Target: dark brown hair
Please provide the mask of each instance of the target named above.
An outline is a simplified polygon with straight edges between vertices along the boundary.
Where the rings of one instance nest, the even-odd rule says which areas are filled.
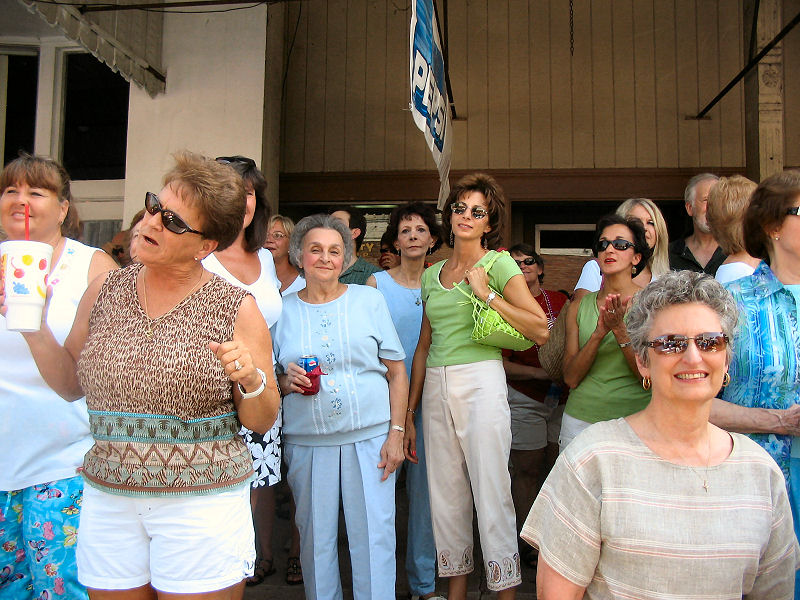
[[[268,185],[263,173],[258,169],[254,160],[246,157],[237,155],[229,157],[217,157],[216,161],[230,166],[242,177],[245,187],[249,186],[253,188],[256,201],[254,213],[251,223],[245,229],[245,242],[247,251],[252,253],[256,252],[263,247],[267,239],[271,210],[266,197],[266,192]]]
[[[435,238],[435,242],[429,253],[433,253],[441,247],[443,241],[441,229],[437,222],[434,208],[427,204],[417,201],[413,201],[398,206],[392,211],[385,235],[390,246],[393,252],[396,252],[393,244],[398,238],[400,221],[408,219],[415,215],[419,216],[425,223],[429,230],[431,236]]]
[[[20,153],[19,157],[7,164],[0,175],[0,195],[9,187],[24,183],[29,186],[48,190],[56,194],[60,203],[69,202],[68,210],[60,229],[63,236],[76,239],[80,236],[81,226],[70,188],[70,177],[64,167],[55,161],[46,157]]]
[[[487,200],[488,217],[491,230],[483,236],[488,249],[496,249],[501,246],[505,221],[505,198],[502,188],[493,177],[484,173],[475,173],[466,176],[459,180],[451,190],[442,211],[442,228],[446,243],[452,247],[450,243],[452,204],[462,199],[464,195],[473,192],[481,192]]]
[[[745,249],[751,256],[765,260],[770,260],[769,252],[772,247],[770,233],[779,228],[787,216],[786,211],[794,204],[795,200],[800,193],[800,170],[788,170],[768,177],[759,184],[753,194],[744,216],[743,232]]]
[[[199,228],[204,232],[203,237],[219,242],[216,250],[222,250],[228,247],[235,241],[243,226],[246,204],[246,195],[242,177],[227,165],[185,150],[174,154],[176,164],[164,177],[164,186],[171,186],[175,192],[180,194],[184,201],[198,208],[202,214],[204,222]]]

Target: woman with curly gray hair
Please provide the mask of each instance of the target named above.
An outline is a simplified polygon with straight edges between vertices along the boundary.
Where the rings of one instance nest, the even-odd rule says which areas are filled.
[[[652,388],[652,398],[646,409],[625,418],[598,423],[588,428],[562,453],[533,506],[520,535],[540,550],[537,599],[633,597],[645,600],[661,598],[665,592],[680,598],[731,597],[791,599],[800,550],[794,535],[787,493],[780,469],[763,449],[744,435],[727,432],[708,422],[715,393],[729,381],[730,345],[738,314],[732,298],[713,277],[688,271],[668,272],[641,292],[629,312],[628,331],[644,387]]]
[[[288,479],[296,504],[296,521],[300,534],[300,554],[306,598],[342,599],[337,550],[339,504],[341,498],[350,545],[354,598],[389,598],[395,596],[395,471],[403,462],[403,440],[408,388],[403,349],[382,293],[368,286],[343,284],[338,280],[344,264],[348,264],[354,250],[349,228],[333,216],[320,214],[306,217],[297,224],[290,239],[289,258],[305,277],[307,287],[284,298],[283,315],[274,328],[274,350],[284,397],[284,451],[288,467]],[[308,371],[297,363],[312,356],[317,358],[316,368]]]

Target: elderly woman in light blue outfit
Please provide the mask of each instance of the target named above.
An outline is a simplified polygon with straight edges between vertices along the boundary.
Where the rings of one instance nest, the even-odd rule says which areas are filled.
[[[419,338],[423,312],[421,293],[421,283],[426,257],[436,251],[443,243],[433,207],[419,202],[412,202],[397,207],[392,213],[384,238],[399,252],[400,265],[370,275],[366,284],[376,288],[384,295],[394,324],[406,354],[405,365],[407,374],[410,378],[413,357]],[[416,429],[416,455],[410,457],[406,467],[406,485],[409,505],[406,568],[411,597],[423,600],[438,598],[435,591],[436,553],[433,535],[422,422],[422,407],[418,406],[416,410],[409,409],[406,418],[412,418]]]
[[[786,479],[794,520],[795,534],[800,534],[800,449],[798,421],[800,410],[800,334],[798,330],[798,309],[800,302],[800,171],[786,171],[765,179],[754,192],[744,217],[744,239],[747,253],[769,262],[761,262],[752,275],[729,282],[726,286],[733,296],[741,314],[733,345],[734,353],[730,368],[730,383],[724,390],[723,401],[717,400],[711,415],[712,422],[727,429],[749,433],[753,439],[766,449],[779,465]],[[799,584],[795,592],[795,598],[800,598]]]
[[[288,480],[297,506],[296,517],[301,539],[301,559],[307,599],[342,599],[337,550],[339,503],[343,505],[350,548],[355,600],[395,598],[395,470],[402,464],[405,413],[407,408],[408,382],[403,360],[405,356],[382,294],[368,286],[340,284],[338,277],[352,255],[353,246],[349,229],[329,215],[313,215],[300,220],[290,238],[290,259],[305,275],[306,288],[284,298],[283,316],[274,327],[274,347],[284,398],[284,430]],[[298,363],[302,356],[316,355],[321,371],[318,393],[302,395],[313,383]]]

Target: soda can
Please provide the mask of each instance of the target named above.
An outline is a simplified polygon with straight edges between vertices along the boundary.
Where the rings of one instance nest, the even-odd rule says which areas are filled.
[[[309,373],[315,369],[318,365],[318,360],[316,356],[310,355],[305,355],[299,358],[298,365],[304,369],[306,373]]]

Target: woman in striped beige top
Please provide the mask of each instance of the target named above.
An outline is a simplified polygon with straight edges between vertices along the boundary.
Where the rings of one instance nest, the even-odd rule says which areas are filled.
[[[628,417],[595,424],[578,436],[559,458],[527,518],[521,537],[540,549],[537,589],[538,600],[633,598],[638,600],[695,599],[791,599],[794,591],[794,574],[800,556],[782,473],[766,452],[744,435],[723,431],[708,422],[712,401],[718,390],[728,382],[729,344],[738,313],[730,296],[711,276],[685,271],[668,273],[641,292],[629,313],[628,330],[645,387],[652,387],[652,400],[645,409]]]

